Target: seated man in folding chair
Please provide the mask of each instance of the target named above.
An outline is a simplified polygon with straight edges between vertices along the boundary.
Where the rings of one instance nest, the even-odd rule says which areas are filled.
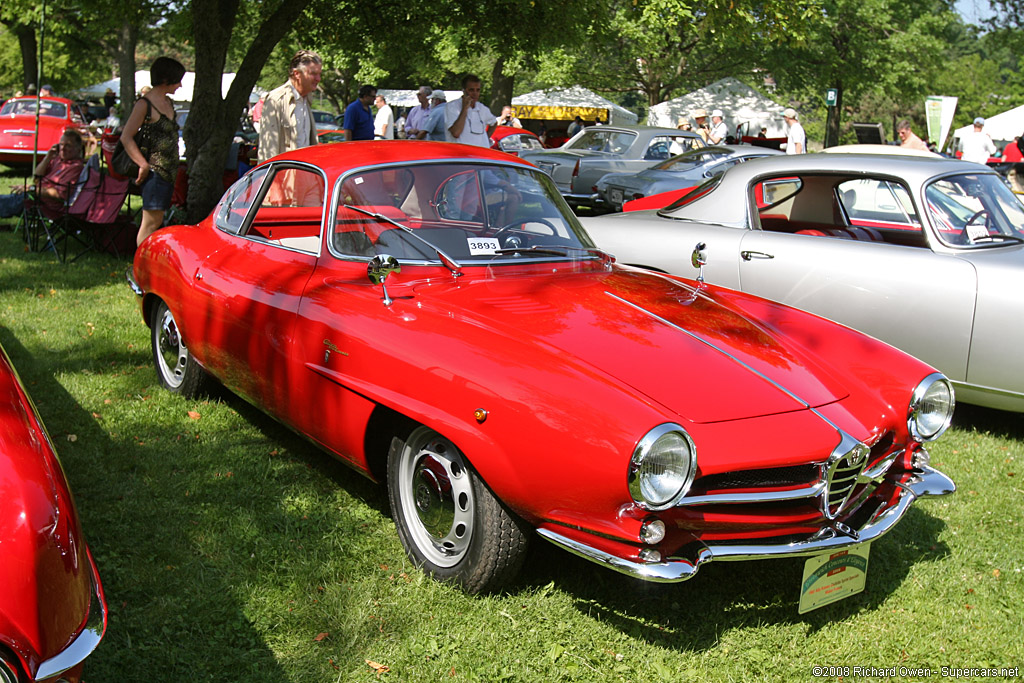
[[[64,205],[71,187],[77,182],[84,164],[84,143],[82,138],[76,131],[68,129],[64,132],[59,142],[50,149],[37,166],[34,173],[35,182],[34,186],[35,196],[48,206],[59,209]],[[0,196],[0,218],[22,215],[25,198],[22,188],[14,188],[14,193]]]

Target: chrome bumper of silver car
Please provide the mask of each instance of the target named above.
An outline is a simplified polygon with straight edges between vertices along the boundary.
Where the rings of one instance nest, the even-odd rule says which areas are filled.
[[[955,484],[949,477],[930,467],[925,467],[906,483],[900,484],[900,496],[894,504],[878,512],[859,529],[838,528],[826,528],[801,541],[781,544],[728,544],[724,543],[698,544],[697,548],[688,547],[686,557],[673,557],[659,563],[646,563],[623,559],[546,529],[537,530],[541,536],[573,553],[619,572],[641,579],[654,582],[680,582],[693,577],[701,565],[713,560],[730,561],[801,557],[838,550],[873,541],[885,535],[899,522],[917,498],[950,494],[955,491]]]
[[[90,579],[94,594],[89,601],[88,613],[83,629],[66,648],[55,656],[42,662],[36,671],[34,680],[41,681],[54,677],[80,664],[95,650],[104,637],[108,621],[108,611],[102,586],[96,566],[91,554],[87,548],[87,554],[89,561]]]

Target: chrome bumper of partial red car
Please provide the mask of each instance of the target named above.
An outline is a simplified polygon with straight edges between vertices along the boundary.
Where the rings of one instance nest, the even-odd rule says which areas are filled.
[[[609,568],[637,578],[654,582],[679,582],[692,578],[702,564],[712,561],[733,561],[801,557],[842,549],[873,541],[885,535],[901,520],[915,500],[922,497],[946,495],[955,491],[955,484],[949,477],[930,467],[925,467],[908,480],[899,484],[900,494],[893,504],[876,512],[860,529],[825,528],[804,540],[788,543],[737,544],[717,543],[688,546],[684,557],[673,557],[661,562],[646,563],[629,560],[615,556],[545,528],[539,529],[540,535],[571,552]]]
[[[92,653],[103,639],[107,626],[108,614],[107,605],[97,569],[91,554],[87,549],[90,571],[90,579],[94,594],[89,601],[88,613],[82,629],[66,648],[58,654],[42,662],[36,671],[34,680],[41,681],[54,677],[79,665]]]

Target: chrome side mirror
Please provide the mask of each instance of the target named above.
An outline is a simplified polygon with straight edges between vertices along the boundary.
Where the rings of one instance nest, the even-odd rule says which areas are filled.
[[[380,284],[382,288],[384,305],[390,306],[393,302],[386,289],[386,281],[387,277],[394,273],[401,273],[401,268],[400,264],[396,258],[390,255],[384,254],[378,254],[371,258],[367,267],[367,274],[369,281],[373,284]]]
[[[707,258],[704,250],[706,249],[706,243],[702,242],[698,242],[695,246],[691,256],[691,263],[693,267],[698,269],[698,275],[696,279],[699,283],[704,283],[703,268],[707,263]]]

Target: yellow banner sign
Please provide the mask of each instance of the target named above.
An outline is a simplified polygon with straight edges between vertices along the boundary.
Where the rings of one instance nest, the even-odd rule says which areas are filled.
[[[522,119],[564,120],[571,121],[577,116],[584,120],[594,121],[598,119],[604,122],[608,122],[608,109],[596,107],[553,106],[531,105],[517,105],[512,108],[515,116]]]

